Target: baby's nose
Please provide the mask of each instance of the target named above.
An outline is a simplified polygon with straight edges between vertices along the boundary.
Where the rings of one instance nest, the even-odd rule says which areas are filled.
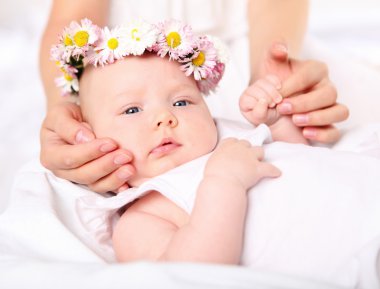
[[[177,118],[171,113],[169,112],[164,112],[166,113],[162,113],[158,118],[156,124],[157,128],[159,127],[166,126],[173,127],[177,126],[178,122]]]

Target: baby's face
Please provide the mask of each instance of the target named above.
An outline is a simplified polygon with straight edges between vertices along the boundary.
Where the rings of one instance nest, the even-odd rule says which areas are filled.
[[[181,71],[177,62],[155,56],[128,57],[113,64],[95,68],[86,68],[80,83],[80,98],[82,111],[84,118],[92,127],[97,137],[108,137],[113,139],[123,148],[129,150],[134,157],[132,164],[136,167],[136,175],[128,182],[133,186],[138,186],[144,181],[200,156],[211,152],[215,147],[217,140],[217,132],[215,124],[204,100],[193,78],[187,76]]]

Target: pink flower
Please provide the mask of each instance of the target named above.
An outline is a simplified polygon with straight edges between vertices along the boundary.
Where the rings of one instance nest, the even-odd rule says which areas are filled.
[[[200,90],[203,94],[208,95],[211,91],[215,90],[224,73],[225,65],[224,63],[218,62],[215,66],[210,76],[197,82],[197,85]]]

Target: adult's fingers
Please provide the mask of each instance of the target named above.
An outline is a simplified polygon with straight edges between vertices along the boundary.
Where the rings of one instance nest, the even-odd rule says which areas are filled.
[[[120,149],[114,151],[94,160],[74,169],[63,170],[59,170],[53,171],[57,176],[70,180],[77,183],[89,185],[94,183],[98,181],[113,172],[120,167],[130,162],[132,158],[131,154],[127,151]],[[124,176],[119,176],[122,178]]]
[[[82,117],[80,109],[77,105],[70,103],[63,103],[65,104],[60,104],[52,108],[49,112],[44,122],[43,127],[49,130],[53,131],[62,139],[68,143],[72,144],[76,144],[86,142],[93,140],[95,136],[89,126],[82,122]]]
[[[316,110],[325,108],[331,106],[335,104],[337,99],[337,91],[335,87],[328,81],[324,81],[313,88],[309,93],[303,93],[286,98],[283,102],[278,105],[278,111],[282,114],[286,115],[287,114],[304,113]]]
[[[42,143],[41,158],[41,163],[47,168],[51,170],[64,170],[75,169],[104,155],[117,149],[117,145],[112,139],[96,139],[90,142],[74,145],[66,144],[59,139],[53,141],[54,137],[52,135],[51,140],[47,140],[46,143]]]
[[[340,104],[336,104],[336,105],[323,109],[310,112],[306,114],[293,114],[292,119],[293,123],[298,126],[324,126],[343,121],[347,119],[349,115],[349,109],[344,105]]]
[[[284,97],[288,97],[297,94],[306,90],[314,86],[320,82],[323,78],[327,77],[328,73],[327,67],[324,63],[310,60],[304,61],[292,60],[293,72],[288,78],[283,81],[282,86],[280,90],[280,94]]]
[[[128,188],[127,181],[135,174],[135,170],[133,166],[128,164],[119,168],[113,172],[92,184],[89,184],[89,188],[94,191],[99,193],[103,193],[111,191],[117,193]]]
[[[302,132],[304,137],[308,139],[316,142],[325,143],[333,143],[339,140],[340,136],[340,132],[336,127],[332,126],[325,126],[323,127],[305,127]]]

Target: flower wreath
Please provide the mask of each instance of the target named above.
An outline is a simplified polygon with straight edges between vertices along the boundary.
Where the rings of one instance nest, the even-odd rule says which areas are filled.
[[[112,29],[106,27],[102,29],[94,24],[88,19],[82,19],[80,23],[73,21],[63,31],[59,38],[59,43],[51,48],[51,57],[63,73],[56,81],[57,86],[61,88],[63,95],[79,93],[79,79],[85,66],[89,64],[104,66],[131,55],[138,56],[148,52],[156,53],[160,57],[169,56],[169,60],[177,60],[181,65],[180,69],[188,76],[193,75],[201,92],[206,95],[215,89],[223,75],[226,61],[226,50],[221,41],[214,37],[208,36],[195,36],[190,26],[175,20],[166,21],[153,24],[143,21],[135,21],[123,26],[118,26]]]

